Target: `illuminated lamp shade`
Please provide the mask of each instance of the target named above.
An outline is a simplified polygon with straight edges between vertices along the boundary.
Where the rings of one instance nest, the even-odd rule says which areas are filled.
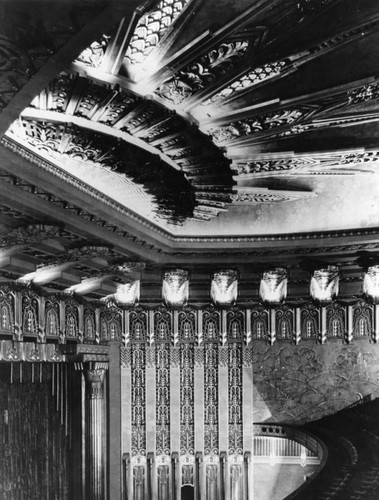
[[[285,299],[287,295],[287,271],[282,268],[275,268],[275,269],[264,272],[260,283],[260,287],[259,294],[262,301],[271,305],[276,305],[282,303]]]
[[[365,274],[363,284],[363,293],[375,304],[379,304],[379,265],[375,265],[368,268]]]
[[[310,284],[310,294],[313,300],[317,301],[321,304],[327,304],[332,302],[334,298],[338,297],[339,287],[339,271],[338,267],[334,266],[328,266],[327,268],[315,270],[313,273]]]
[[[227,270],[214,273],[211,285],[211,297],[215,305],[228,306],[236,302],[238,294],[238,275],[237,271],[233,270]]]
[[[162,284],[162,298],[164,303],[169,307],[181,307],[185,305],[188,301],[189,293],[189,272],[181,269],[175,269],[177,270],[168,271],[164,273]]]
[[[118,285],[115,293],[113,296],[114,301],[119,305],[127,306],[131,307],[138,303],[140,298],[140,280],[133,281]]]

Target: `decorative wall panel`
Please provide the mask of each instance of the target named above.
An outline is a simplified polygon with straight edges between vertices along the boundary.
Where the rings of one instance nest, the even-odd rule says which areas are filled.
[[[100,318],[100,336],[101,342],[106,342],[110,340],[121,340],[122,326],[122,314],[120,309],[115,306],[113,306],[107,310],[101,311]]]
[[[14,327],[15,300],[14,295],[10,289],[5,288],[2,290],[0,290],[0,330],[3,332],[13,333]]]
[[[242,352],[243,344],[240,342],[230,342],[228,349],[228,392],[229,394],[228,401],[229,443],[229,447],[228,451],[230,455],[243,455],[243,424],[242,413],[243,409],[242,388]]]
[[[294,313],[292,309],[287,306],[283,306],[276,310],[276,317],[275,315],[276,323],[276,338],[282,340],[293,340],[294,330]]]
[[[353,312],[354,334],[355,337],[370,336],[372,332],[373,320],[373,306],[362,300],[354,306]]]
[[[49,299],[51,300],[46,300],[45,305],[45,331],[47,337],[55,337],[59,336],[60,330],[60,314],[59,299]]]
[[[190,455],[194,456],[195,452],[194,446],[195,434],[194,409],[194,347],[193,342],[186,341],[182,343],[180,347],[180,453],[182,456],[186,455]]]
[[[219,450],[218,405],[218,344],[214,342],[207,342],[204,347],[204,357],[205,355],[204,372],[205,376],[204,383],[204,455],[218,455]],[[207,324],[211,325],[214,323],[209,323]]]

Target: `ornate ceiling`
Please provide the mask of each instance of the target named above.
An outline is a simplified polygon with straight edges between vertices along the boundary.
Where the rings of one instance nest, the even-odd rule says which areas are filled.
[[[360,292],[363,272],[360,252],[370,252],[374,261],[379,250],[378,162],[379,158],[379,10],[376,0],[169,0],[137,2],[67,0],[50,3],[45,0],[9,2],[0,5],[0,126],[1,138],[0,190],[1,194],[0,225],[3,261],[0,271],[3,280],[32,276],[31,281],[53,291],[69,289],[87,279],[93,280],[85,292],[95,299],[114,292],[117,281],[111,267],[139,262],[138,272],[146,277],[147,296],[159,297],[153,289],[160,281],[163,268],[180,265],[191,269],[199,299],[207,296],[210,272],[226,266],[235,266],[246,281],[241,296],[257,298],[260,275],[268,266],[289,267],[293,295],[305,293],[310,270],[304,262],[311,259],[342,268],[341,291],[348,295]],[[42,266],[50,266],[43,277],[35,278]],[[85,258],[72,258],[72,252],[84,252]]]

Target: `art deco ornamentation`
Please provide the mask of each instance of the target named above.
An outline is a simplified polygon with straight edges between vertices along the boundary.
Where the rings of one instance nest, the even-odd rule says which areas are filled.
[[[368,268],[365,274],[363,284],[363,293],[375,304],[379,304],[379,265],[375,265]]]
[[[156,455],[170,455],[170,343],[157,342],[155,353],[156,387]]]
[[[145,389],[146,385],[145,374],[145,348],[143,344],[139,343],[133,343],[131,349],[132,362],[131,371],[131,401],[132,449],[132,456],[146,456],[146,412]]]
[[[75,338],[78,336],[79,328],[79,313],[77,305],[72,301],[65,301],[65,332],[66,338]]]
[[[143,76],[145,68],[143,64],[147,57],[157,46],[166,32],[191,0],[160,0],[157,5],[156,8],[144,14],[138,22],[132,37],[129,43],[125,58],[126,64],[133,67],[132,72],[132,76],[139,77]]]
[[[5,288],[4,290],[0,290],[0,327],[1,331],[5,331],[12,332],[14,327],[14,318],[15,298],[13,293],[9,289]]]
[[[268,310],[260,306],[252,311],[251,318],[251,322],[252,336],[253,340],[266,341],[268,340],[268,328],[269,314]]]
[[[204,449],[204,455],[218,455],[219,451],[219,444],[218,405],[218,347],[217,343],[210,342],[205,344],[204,349],[205,360],[204,365]]]
[[[91,67],[96,68],[100,67],[108,45],[111,36],[103,35],[99,41],[93,42],[90,46],[83,50],[77,58],[76,61],[84,64]]]
[[[317,301],[321,304],[327,304],[331,302],[338,296],[339,286],[339,269],[335,266],[328,266],[327,268],[315,270],[311,279],[310,288],[310,294],[313,300]]]
[[[194,424],[194,347],[192,343],[185,342],[180,347],[180,432],[180,455],[195,455],[195,437],[194,433],[195,429]]]
[[[216,144],[220,144],[239,138],[252,135],[269,130],[289,125],[303,119],[310,112],[305,109],[296,108],[290,109],[277,110],[266,114],[232,122],[228,125],[209,130]]]
[[[346,330],[346,311],[341,305],[337,304],[332,304],[327,307],[327,330],[329,338],[344,338]]]
[[[227,270],[214,273],[211,285],[211,297],[215,305],[224,305],[222,306],[230,305],[236,302],[238,293],[238,275],[237,271],[233,270]]]
[[[182,307],[187,303],[189,295],[189,275],[188,271],[178,269],[176,270],[168,271],[164,273],[162,285],[162,297],[165,304],[169,307]]]
[[[34,334],[34,335],[38,334],[39,328],[39,324],[38,320],[39,314],[39,306],[38,295],[31,291],[22,294],[22,326],[23,334]]]
[[[274,62],[265,64],[265,65],[255,68],[250,71],[245,75],[224,88],[215,94],[209,99],[202,104],[206,106],[223,100],[240,92],[248,89],[262,82],[280,75],[283,68],[288,64],[289,60],[281,60]]]
[[[89,340],[90,341],[94,339],[96,334],[96,330],[95,313],[94,309],[87,307],[85,308],[84,309],[84,336],[85,340]]]
[[[228,349],[229,358],[228,367],[229,404],[228,405],[229,441],[228,445],[229,449],[229,455],[243,455],[243,443],[242,396],[242,352],[243,346],[241,342],[230,342]]]
[[[45,304],[45,328],[46,336],[51,337],[55,337],[59,335],[60,323],[60,309],[58,300],[52,301],[54,300],[47,300]]]
[[[277,340],[293,340],[294,328],[294,318],[293,311],[290,307],[283,306],[276,311],[275,319],[276,321],[276,336]]]
[[[184,100],[206,87],[218,78],[230,72],[246,53],[249,46],[248,40],[242,40],[238,41],[224,42],[183,69],[166,81],[156,90],[156,94],[171,101],[177,105],[181,104]]]
[[[373,306],[362,300],[354,305],[353,314],[354,336],[357,337],[369,336],[372,334],[373,322]]]
[[[186,311],[178,311],[178,329],[179,337],[180,341],[185,342],[195,342],[197,329],[196,327],[197,323],[197,315],[195,310],[189,309],[184,310]]]
[[[311,304],[309,304],[301,309],[301,335],[303,340],[312,339],[316,340],[319,339],[320,331],[320,309]]]
[[[62,233],[62,228],[58,226],[39,224],[29,224],[29,225],[16,228],[9,231],[6,236],[0,238],[0,247],[19,245],[29,245],[38,243],[44,240],[59,237]]]
[[[104,311],[101,311],[100,316],[100,333],[101,341],[117,340],[121,340],[122,320],[122,315],[121,310],[114,306]]]
[[[287,271],[282,268],[277,268],[263,273],[263,276],[260,283],[260,287],[259,294],[262,301],[269,304],[279,304],[284,301],[287,295]]]

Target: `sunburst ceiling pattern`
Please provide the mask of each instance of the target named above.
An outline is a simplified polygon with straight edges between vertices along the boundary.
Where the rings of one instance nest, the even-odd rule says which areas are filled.
[[[110,178],[105,194],[175,235],[241,235],[335,229],[337,212],[344,213],[343,228],[379,225],[379,209],[374,192],[379,186],[376,167],[379,157],[377,141],[379,83],[373,62],[378,62],[379,14],[375,2],[324,0],[238,2],[232,8],[226,1],[225,16],[215,14],[213,2],[163,0],[139,6],[131,20],[124,18],[110,31],[102,34],[62,73],[36,96],[7,134],[10,138],[43,155],[98,190],[95,170],[105,168],[102,178]],[[361,208],[350,211],[352,195]],[[125,198],[121,200],[121,186],[125,187]],[[119,178],[118,189],[111,188]],[[369,181],[372,189],[365,189]]]

